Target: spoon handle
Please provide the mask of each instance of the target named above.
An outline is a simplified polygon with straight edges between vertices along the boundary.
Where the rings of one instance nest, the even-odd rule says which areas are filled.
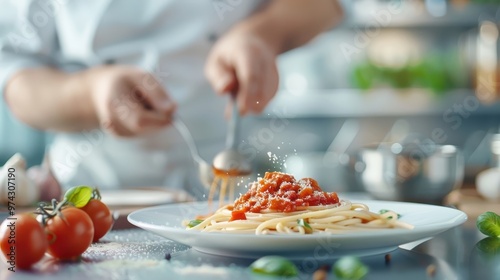
[[[173,125],[177,130],[185,141],[188,146],[189,149],[194,160],[199,163],[204,161],[200,156],[197,148],[193,138],[189,130],[182,120],[178,116],[174,116],[172,123]]]
[[[240,116],[239,111],[236,100],[236,95],[234,94],[230,94],[232,108],[232,112],[231,117],[228,128],[228,132],[226,141],[226,145],[228,149],[236,149],[237,142],[239,138]]]

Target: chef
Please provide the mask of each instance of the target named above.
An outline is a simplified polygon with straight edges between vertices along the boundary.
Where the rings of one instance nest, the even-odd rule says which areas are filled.
[[[270,1],[204,0],[138,0],[27,0],[3,2],[0,11],[0,91],[12,114],[25,123],[35,128],[53,133],[54,139],[48,150],[51,166],[57,178],[66,188],[82,184],[97,186],[104,189],[143,186],[166,186],[174,188],[187,188],[192,192],[198,187],[199,182],[184,140],[170,124],[174,116],[183,120],[191,131],[203,157],[210,159],[223,148],[226,125],[224,114],[228,92],[236,93],[239,112],[243,115],[260,113],[276,93],[278,85],[276,59],[279,54],[304,44],[321,32],[335,25],[341,18],[341,9],[335,0],[274,0]]]

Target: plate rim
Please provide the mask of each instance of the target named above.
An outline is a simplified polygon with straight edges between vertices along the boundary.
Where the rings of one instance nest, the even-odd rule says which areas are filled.
[[[408,232],[408,229],[383,229],[375,231],[365,231],[336,234],[320,233],[309,235],[286,235],[284,234],[260,235],[245,233],[238,234],[230,233],[189,231],[183,228],[174,226],[159,225],[138,221],[132,218],[142,212],[153,211],[165,208],[182,207],[192,205],[206,205],[208,201],[197,201],[193,202],[186,202],[152,206],[139,209],[132,212],[126,217],[130,223],[146,230],[167,230],[173,233],[179,233],[196,236],[201,235],[208,235],[213,236],[217,235],[224,236],[230,236],[238,238],[248,237],[269,239],[274,238],[295,240],[300,239],[312,239],[319,237],[327,236],[331,238],[340,240],[346,237],[358,237],[372,236],[376,237],[383,236],[390,236]],[[366,204],[371,208],[369,203],[401,205],[409,205],[419,207],[425,207],[443,209],[447,211],[455,212],[456,215],[451,219],[438,224],[420,225],[415,227],[418,233],[434,232],[437,231],[441,232],[455,227],[465,223],[468,219],[468,215],[464,212],[455,208],[438,205],[420,203],[396,201],[374,200],[365,200],[356,200],[352,202]],[[184,244],[190,246],[189,244]]]

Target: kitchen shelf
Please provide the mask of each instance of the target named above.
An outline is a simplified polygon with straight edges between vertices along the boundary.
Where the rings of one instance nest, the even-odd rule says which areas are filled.
[[[280,117],[291,118],[334,117],[359,117],[382,116],[412,116],[441,115],[447,110],[452,109],[455,104],[464,106],[468,101],[474,106],[474,101],[479,102],[471,89],[460,89],[444,93],[438,96],[425,89],[415,89],[401,90],[381,89],[366,91],[355,89],[337,89],[333,90],[313,90],[299,94],[289,92],[281,90],[267,108],[263,116],[264,118],[279,115]],[[480,105],[471,113],[475,114],[489,114],[493,115],[500,114],[500,101],[493,104]]]
[[[359,28],[363,29],[367,27],[398,28],[434,28],[438,27],[445,28],[471,28],[478,25],[479,19],[488,18],[494,19],[496,14],[500,9],[500,5],[488,4],[470,4],[461,8],[450,6],[444,16],[436,17],[431,15],[424,10],[421,11],[403,12],[399,14],[391,14],[390,21],[386,24],[379,24],[375,19],[373,14],[366,13],[360,14],[355,12],[348,14],[346,18],[339,27],[348,28]],[[384,9],[380,7],[379,11]]]

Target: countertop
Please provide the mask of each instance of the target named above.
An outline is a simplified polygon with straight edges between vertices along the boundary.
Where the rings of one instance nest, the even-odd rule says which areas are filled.
[[[74,263],[59,263],[47,257],[35,266],[33,270],[28,272],[22,271],[13,272],[7,271],[5,262],[0,264],[0,280],[9,279],[27,280],[32,279],[198,279],[280,279],[263,277],[252,273],[248,268],[253,259],[228,258],[201,253],[184,245],[176,243],[141,229],[122,225],[122,229],[114,229],[99,242],[94,244],[84,253],[80,262]],[[389,253],[364,257],[359,259],[370,268],[367,279],[500,279],[500,240],[488,239],[475,228],[474,223],[468,222],[462,225],[442,233],[429,240],[403,245]],[[294,279],[313,279],[314,272],[323,265],[332,265],[336,260],[327,258],[327,256],[312,256],[294,261],[300,270],[300,275]],[[330,272],[327,279],[337,279]]]

